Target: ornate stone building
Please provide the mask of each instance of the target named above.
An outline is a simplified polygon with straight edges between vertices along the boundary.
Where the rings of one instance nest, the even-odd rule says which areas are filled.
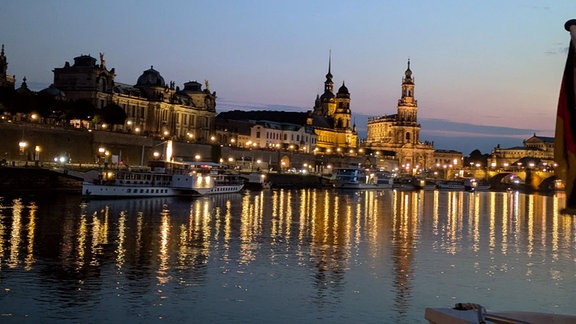
[[[334,83],[332,79],[331,68],[331,59],[329,59],[328,73],[326,75],[326,80],[324,83],[324,92],[321,96],[317,95],[310,122],[314,129],[318,137],[317,147],[320,152],[324,151],[341,149],[346,151],[357,148],[358,140],[356,126],[351,124],[350,94],[348,89],[343,82],[335,96],[333,91]]]
[[[306,123],[307,117],[306,113],[302,113],[275,111],[236,111],[220,112],[216,118],[216,130],[218,143],[245,148],[258,148],[286,150],[303,153],[312,153],[317,144],[317,136],[313,128]]]
[[[104,55],[100,53],[100,65],[91,55],[82,55],[74,58],[74,65],[66,62],[64,67],[54,69],[54,80],[53,87],[63,92],[68,100],[75,100],[84,99],[92,103],[97,109],[101,109],[112,103],[118,105],[126,112],[127,116],[123,129],[130,132],[197,141],[208,141],[212,135],[214,127],[216,92],[211,93],[207,80],[204,91],[201,84],[195,81],[185,82],[183,90],[175,86],[174,81],[167,84],[162,76],[153,67],[143,72],[134,86],[115,82],[115,68],[109,69],[105,65]]]
[[[427,142],[420,142],[419,135],[421,127],[417,120],[418,104],[414,97],[414,88],[415,84],[410,67],[410,61],[408,61],[408,67],[402,81],[402,94],[398,102],[396,114],[369,118],[367,125],[367,137],[362,146],[373,151],[386,151],[394,153],[400,168],[412,171],[416,169],[430,168],[434,166],[434,150],[433,145]]]
[[[533,163],[537,166],[554,166],[554,137],[537,136],[535,133],[533,136],[523,141],[524,146],[513,147],[509,148],[501,148],[498,144],[488,158],[488,167],[505,168],[511,166],[520,165],[521,167],[523,162]]]
[[[3,43],[1,47],[0,58],[0,88],[11,88],[13,89],[15,85],[15,77],[7,74],[7,67],[8,65],[6,57],[4,48],[4,44]]]

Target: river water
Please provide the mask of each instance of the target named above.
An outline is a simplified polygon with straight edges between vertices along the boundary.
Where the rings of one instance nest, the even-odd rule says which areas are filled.
[[[561,194],[554,196],[528,195],[516,192],[365,191],[303,190],[281,189],[187,199],[175,198],[95,201],[84,201],[78,196],[65,196],[0,198],[0,322],[92,322],[281,323],[312,322],[343,323],[423,323],[425,307],[450,307],[459,302],[479,303],[491,310],[519,310],[574,314],[576,278],[576,219],[558,214],[565,201]]]

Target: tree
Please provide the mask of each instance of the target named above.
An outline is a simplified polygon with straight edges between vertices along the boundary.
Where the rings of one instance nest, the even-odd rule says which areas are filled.
[[[13,89],[6,87],[0,87],[0,103],[3,111],[10,111],[14,110],[16,93]]]
[[[100,113],[102,120],[106,123],[113,125],[123,125],[127,119],[127,115],[125,111],[118,104],[112,103],[106,106],[102,109]]]
[[[487,154],[482,154],[480,150],[476,149],[475,148],[465,160],[465,165],[474,164],[474,165],[479,164],[485,166],[486,166],[489,155]]]
[[[37,94],[32,102],[28,108],[38,113],[43,117],[49,117],[54,114],[54,111],[60,111],[61,115],[61,108],[64,104],[61,100],[57,100],[54,96],[47,93],[41,93],[43,92]],[[20,95],[24,98],[28,97],[33,98],[29,95]]]
[[[69,120],[73,119],[90,120],[94,119],[95,112],[95,108],[93,104],[89,101],[84,99],[80,99],[73,102],[67,107],[66,112],[66,118]]]

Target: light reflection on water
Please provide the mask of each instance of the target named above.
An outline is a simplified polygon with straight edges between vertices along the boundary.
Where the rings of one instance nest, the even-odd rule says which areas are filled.
[[[576,220],[556,213],[564,204],[564,197],[501,193],[367,191],[363,192],[319,190],[275,190],[206,197],[190,200],[171,198],[82,202],[78,196],[60,196],[49,199],[0,199],[0,313],[3,321],[113,321],[276,322],[370,322],[403,323],[422,322],[425,306],[448,307],[457,302],[476,302],[493,309],[508,309],[568,313],[573,312],[573,288],[576,283]]]

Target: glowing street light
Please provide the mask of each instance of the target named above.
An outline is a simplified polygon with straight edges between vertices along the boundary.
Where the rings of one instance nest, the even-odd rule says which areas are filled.
[[[28,144],[26,141],[20,141],[18,144],[19,148],[21,153],[23,153],[26,148],[27,148]]]
[[[39,161],[40,157],[41,147],[37,145],[34,150],[35,152],[35,161]]]

